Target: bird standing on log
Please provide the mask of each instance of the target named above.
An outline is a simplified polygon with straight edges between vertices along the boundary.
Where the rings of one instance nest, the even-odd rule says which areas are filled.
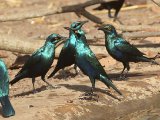
[[[72,35],[74,34],[69,33],[69,37],[64,44],[64,45],[60,53],[57,64],[54,70],[48,77],[49,78],[50,78],[56,74],[60,69],[64,69],[66,67],[70,66],[74,64],[74,69],[75,67],[76,75],[78,73],[76,67],[77,69],[75,62],[75,41],[76,41],[74,36]],[[71,24],[71,28],[76,29],[77,29],[80,31],[78,32],[83,34],[84,33],[81,29],[82,26],[87,22],[89,21],[77,21],[79,22],[74,22]],[[84,35],[83,37],[85,37]]]
[[[116,20],[119,12],[121,8],[122,7],[125,0],[119,0],[117,1],[104,2],[99,5],[101,6],[99,6],[96,8],[93,9],[95,10],[100,10],[107,9],[108,11],[108,17],[111,17],[109,18],[114,18],[114,22]],[[115,9],[115,12],[114,17],[112,17],[111,13],[111,9]]]
[[[9,94],[9,79],[8,72],[6,66],[2,60],[0,58],[0,100],[2,107],[2,115],[5,117],[9,117],[15,115],[15,112],[10,102],[8,94]]]
[[[69,27],[67,28],[66,26],[66,29],[70,30],[70,33],[75,36],[76,40],[76,43],[75,48],[76,52],[75,56],[76,64],[84,74],[88,76],[92,84],[91,93],[90,91],[87,95],[91,96],[91,99],[93,95],[94,97],[93,91],[94,93],[95,85],[95,79],[99,79],[102,82],[109,88],[110,88],[110,86],[117,92],[121,95],[123,94],[114,86],[112,82],[109,78],[102,66],[98,60],[95,55],[89,47],[85,42],[87,40],[82,40],[86,38],[84,37],[80,37],[83,35],[79,34],[78,29],[69,28]]]
[[[155,57],[151,58],[146,57],[145,54],[140,51],[133,45],[132,45],[117,34],[115,27],[112,25],[108,24],[99,28],[98,29],[98,30],[102,30],[105,34],[105,45],[108,52],[112,57],[118,61],[122,62],[124,67],[120,75],[120,80],[122,79],[126,79],[126,76],[127,74],[130,69],[129,62],[150,62],[154,64],[159,65],[155,60],[158,56],[156,55]],[[125,75],[124,72],[124,71],[127,67],[127,71]]]
[[[41,76],[41,79],[50,86],[53,87],[46,81],[45,80],[45,76],[48,71],[50,68],[53,62],[55,55],[55,45],[61,40],[65,38],[63,37],[58,34],[54,34],[56,33],[49,35],[45,42],[44,46],[43,46],[35,52],[32,55],[26,62],[22,68],[15,77],[10,83],[12,85],[14,84],[20,80],[24,78],[32,78],[33,89],[36,93],[34,85],[35,81],[35,77],[37,77]]]

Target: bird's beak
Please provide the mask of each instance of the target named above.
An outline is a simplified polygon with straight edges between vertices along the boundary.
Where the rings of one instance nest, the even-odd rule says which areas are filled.
[[[71,29],[70,27],[64,27],[64,29],[68,30],[72,30]]]
[[[63,36],[59,35],[61,36],[59,36],[61,40],[66,40],[68,38]]]
[[[87,20],[85,21],[81,21],[82,26],[83,25],[88,22],[90,21]]]
[[[59,38],[55,41],[55,45],[56,44],[61,41],[63,41],[67,39],[68,38],[60,35],[58,36]]]
[[[105,30],[103,26],[101,27],[99,27],[98,30],[100,30],[104,31]]]
[[[103,32],[104,28],[103,27],[99,27],[98,30],[102,30]]]

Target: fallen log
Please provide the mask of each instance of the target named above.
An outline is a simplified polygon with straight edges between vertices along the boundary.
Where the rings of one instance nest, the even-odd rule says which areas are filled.
[[[8,51],[15,52],[23,54],[31,54],[43,45],[45,41],[43,40],[31,40],[25,39],[24,41],[24,38],[19,38],[18,36],[10,35],[5,35],[1,34],[0,39],[0,50],[4,50]],[[137,32],[133,33],[125,33],[124,32],[123,37],[132,38],[138,38],[153,37],[160,36],[160,32],[149,32],[145,33],[144,31],[144,33],[140,32]],[[101,47],[91,46],[91,48],[96,54],[100,54],[103,53]],[[99,37],[101,38],[91,38],[91,37],[87,35],[87,41],[88,39],[90,46],[91,44],[93,45],[91,41],[92,40],[94,41],[96,39],[103,39],[102,43],[103,41],[104,43],[104,34],[101,34],[103,35]],[[57,58],[62,47],[62,44],[58,46],[56,50],[56,56]]]
[[[160,3],[155,2],[157,1],[151,0],[152,2],[156,4],[156,5],[160,7]]]
[[[0,22],[15,21],[19,21],[27,19],[35,18],[39,17],[52,15],[55,14],[65,13],[69,12],[82,13],[85,8],[92,5],[99,4],[105,1],[103,0],[89,0],[91,1],[87,1],[83,3],[80,3],[73,5],[64,6],[60,7],[60,6],[49,9],[43,8],[45,9],[39,9],[34,11],[32,10],[24,9],[20,11],[16,14],[10,14],[4,15],[0,15]],[[108,2],[111,1],[117,1],[115,0],[107,0]],[[8,13],[13,13],[10,11],[6,12]]]
[[[21,40],[22,39],[14,36],[8,35],[1,35],[0,38],[0,50],[3,50],[15,52],[22,54],[31,54],[43,45],[45,41],[43,40],[26,40],[28,39],[24,40],[25,39]],[[59,45],[56,49],[56,55],[55,53],[56,58],[58,57],[60,52],[63,45],[62,43],[61,45]],[[98,48],[94,46],[91,46],[91,49],[97,52],[95,53],[97,54],[101,54],[101,48]]]

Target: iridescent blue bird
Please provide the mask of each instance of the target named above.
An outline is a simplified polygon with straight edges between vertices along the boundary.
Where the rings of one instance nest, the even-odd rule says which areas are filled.
[[[64,69],[66,67],[70,66],[74,64],[74,66],[76,73],[78,73],[76,69],[77,68],[75,62],[75,41],[76,41],[74,36],[72,35],[74,34],[69,33],[69,37],[64,44],[64,45],[61,51],[59,56],[58,61],[55,68],[52,73],[47,77],[50,78],[56,74],[60,69]],[[89,21],[77,21],[79,22],[74,22],[71,24],[71,28],[74,29],[78,30],[77,32],[81,33],[79,34],[84,34],[84,33],[81,29],[82,26],[87,22]],[[83,37],[85,37],[84,35]]]
[[[102,82],[108,87],[110,88],[110,86],[117,92],[121,95],[123,94],[115,87],[110,79],[103,68],[103,67],[98,60],[95,55],[89,47],[89,45],[87,45],[85,41],[87,40],[82,40],[86,37],[82,37],[82,35],[77,32],[78,31],[68,27],[65,28],[71,31],[70,32],[74,35],[75,39],[76,37],[75,52],[76,52],[75,56],[76,64],[84,74],[88,76],[91,82],[92,86],[91,91],[88,95],[95,95],[93,94],[95,87],[95,80],[98,79]]]
[[[127,74],[130,69],[129,62],[151,62],[151,63],[159,65],[155,60],[157,57],[157,56],[150,58],[146,57],[144,53],[140,51],[133,45],[132,45],[117,34],[115,27],[113,25],[107,24],[107,25],[100,27],[99,30],[102,30],[105,34],[105,45],[108,52],[112,57],[118,61],[122,62],[124,67],[120,75],[120,79],[125,79]],[[127,71],[125,75],[124,72],[124,71],[127,67]]]
[[[15,112],[10,102],[9,98],[8,94],[9,96],[9,80],[8,71],[4,62],[0,59],[0,100],[2,107],[2,115],[5,117],[9,117],[15,115]]]
[[[41,79],[50,86],[52,86],[46,81],[45,80],[45,76],[48,71],[50,68],[53,62],[55,55],[55,45],[61,40],[65,38],[63,37],[58,34],[54,34],[56,33],[49,35],[45,43],[42,47],[32,54],[32,55],[26,62],[22,68],[15,77],[10,83],[12,85],[19,81],[20,80],[24,78],[32,78],[33,89],[35,93],[35,89],[34,84],[35,82],[35,78],[41,76]]]

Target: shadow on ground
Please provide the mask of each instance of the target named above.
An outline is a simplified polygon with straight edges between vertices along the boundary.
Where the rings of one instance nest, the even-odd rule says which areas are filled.
[[[89,92],[90,92],[91,87],[86,85],[74,85],[64,84],[60,84],[60,86],[63,86],[67,88],[68,89],[74,90],[74,92],[79,91],[84,93]],[[99,88],[95,88],[94,92],[95,90],[95,92],[99,92],[107,95],[111,97],[120,101],[121,101],[119,98],[113,95],[108,91],[110,90],[104,90]]]
[[[17,97],[24,96],[32,94],[34,94],[33,91],[34,90],[29,90],[31,91],[28,91],[21,93],[11,96],[12,97]],[[45,86],[41,86],[40,88],[36,88],[36,92],[38,93],[42,91],[44,91],[48,88]],[[35,94],[36,94],[36,93],[35,92]]]
[[[141,72],[133,73],[128,73],[127,76],[127,81],[130,80],[132,80],[132,78],[136,78],[139,79],[144,78],[142,79],[147,78],[148,78],[152,77],[159,74],[157,73],[160,71],[152,71],[154,72],[140,73]],[[121,73],[112,73],[107,75],[112,79],[116,81],[120,81],[116,79],[119,78],[120,74]]]

